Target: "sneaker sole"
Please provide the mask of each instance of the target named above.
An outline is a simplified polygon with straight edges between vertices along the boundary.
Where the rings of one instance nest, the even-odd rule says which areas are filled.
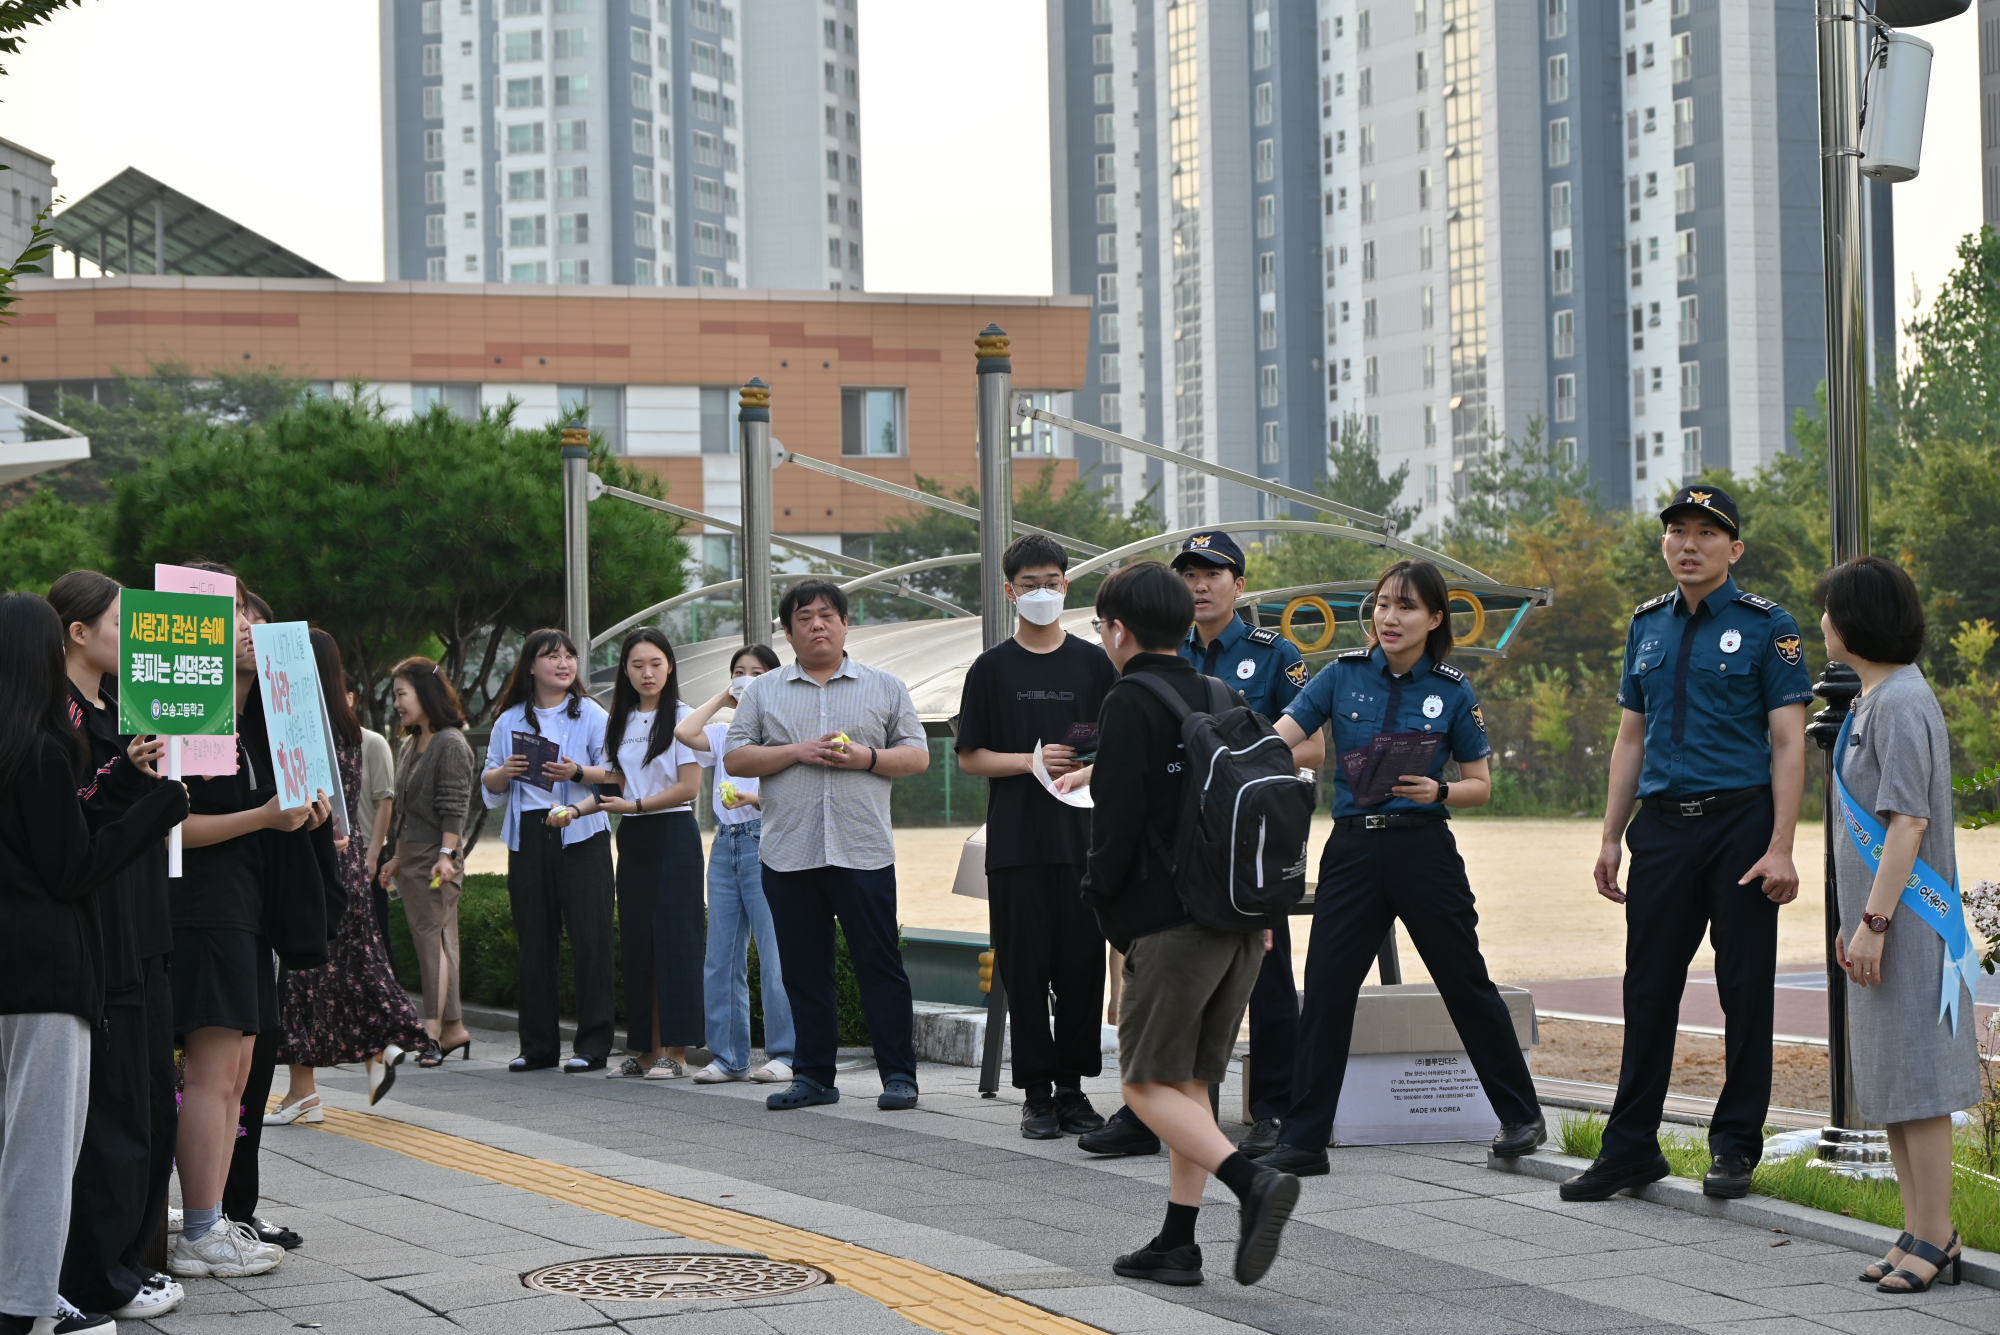
[[[1264,1215],[1253,1235],[1239,1244],[1233,1275],[1240,1285],[1253,1285],[1263,1278],[1276,1258],[1280,1235],[1299,1198],[1300,1186],[1295,1176],[1287,1174],[1272,1190]]]
[[[1123,1277],[1151,1281],[1173,1286],[1194,1286],[1204,1283],[1204,1273],[1200,1270],[1163,1270],[1113,1265],[1114,1274]]]
[[[771,1110],[783,1111],[816,1106],[830,1106],[839,1102],[837,1091],[829,1091],[833,1097],[817,1096],[809,1100],[774,1103],[767,1100],[766,1106]]]
[[[233,1278],[250,1277],[266,1273],[276,1268],[283,1261],[281,1256],[267,1264],[250,1263],[246,1264],[225,1263],[213,1265],[205,1262],[177,1262],[175,1258],[169,1257],[167,1273],[176,1279],[197,1278]],[[200,1266],[196,1270],[190,1266]]]
[[[179,1309],[185,1301],[185,1293],[179,1297],[154,1305],[143,1307],[129,1306],[107,1314],[115,1321],[146,1321],[167,1315]]]
[[[1156,1139],[1149,1147],[1139,1146],[1102,1148],[1084,1145],[1079,1140],[1079,1146],[1085,1153],[1100,1157],[1137,1156],[1156,1155],[1161,1152],[1161,1144]]]
[[[1750,1192],[1750,1186],[1746,1184],[1739,1186],[1731,1186],[1718,1188],[1704,1184],[1703,1193],[1707,1197],[1722,1199],[1740,1199],[1746,1197]]]

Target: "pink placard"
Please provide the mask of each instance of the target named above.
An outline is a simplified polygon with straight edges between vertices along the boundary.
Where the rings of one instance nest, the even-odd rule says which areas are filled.
[[[205,776],[227,775],[236,773],[236,743],[233,737],[187,737],[181,742],[182,775]],[[155,564],[155,592],[208,594],[235,598],[237,582],[234,577],[216,572],[164,564]]]

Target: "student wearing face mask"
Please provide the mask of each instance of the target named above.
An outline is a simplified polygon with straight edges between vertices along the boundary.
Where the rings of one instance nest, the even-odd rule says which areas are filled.
[[[1020,1132],[1032,1140],[1086,1134],[1105,1125],[1079,1086],[1082,1078],[1101,1074],[1101,1033],[1097,1016],[1103,1000],[1105,943],[1101,929],[1079,893],[1090,843],[1090,815],[1051,797],[1031,771],[1037,743],[1051,778],[1077,770],[1081,753],[1092,752],[1099,708],[1118,675],[1102,648],[1066,633],[1061,626],[1068,556],[1056,541],[1033,533],[1014,542],[1003,555],[1007,593],[1021,619],[1015,636],[978,656],[966,674],[955,745],[961,770],[988,778],[986,862],[991,936],[1007,999],[1013,1046],[1013,1084],[1026,1092]],[[1053,1036],[1050,1021],[1050,990],[1055,994]]]

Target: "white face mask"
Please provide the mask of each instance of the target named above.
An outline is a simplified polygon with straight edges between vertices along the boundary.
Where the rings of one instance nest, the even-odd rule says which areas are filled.
[[[1018,596],[1015,603],[1018,612],[1026,620],[1037,625],[1047,625],[1056,621],[1064,609],[1065,594],[1056,589],[1038,589]]]

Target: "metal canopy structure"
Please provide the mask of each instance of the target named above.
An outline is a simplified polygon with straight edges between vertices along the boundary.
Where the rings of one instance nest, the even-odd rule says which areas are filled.
[[[55,215],[50,223],[60,246],[109,274],[145,273],[180,276],[331,279],[339,277],[285,247],[130,166]]]

